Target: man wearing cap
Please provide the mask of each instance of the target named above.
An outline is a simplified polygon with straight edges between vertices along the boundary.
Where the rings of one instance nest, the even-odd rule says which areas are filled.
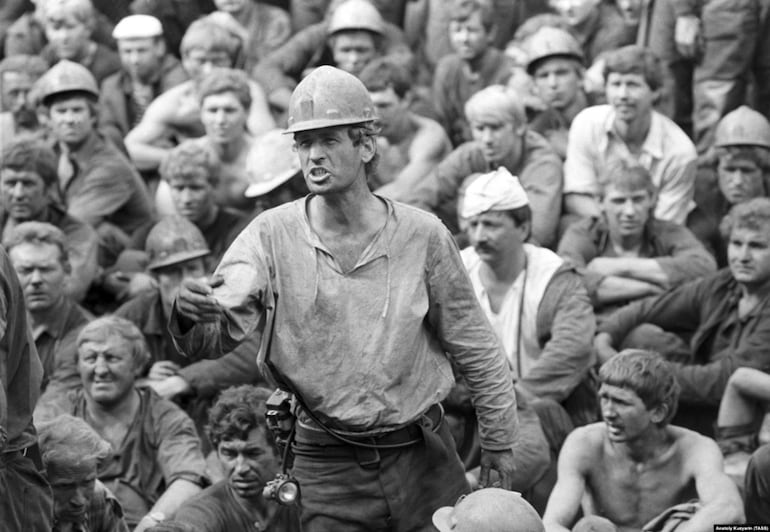
[[[383,57],[374,60],[364,69],[359,77],[367,88],[374,103],[382,130],[378,139],[380,152],[379,173],[370,185],[379,194],[388,195],[408,194],[423,177],[429,174],[442,159],[451,151],[451,144],[447,135],[439,123],[410,111],[409,106],[413,99],[412,83],[408,70],[390,57]]]
[[[733,205],[744,202],[752,198],[770,195],[770,123],[762,114],[746,106],[742,106],[724,116],[716,127],[713,147],[704,157],[710,170],[716,170],[716,184],[712,177],[699,174],[698,181],[702,184],[707,184],[706,194],[702,194],[700,198],[696,195],[698,207],[688,218],[688,226],[714,254],[720,267],[724,267],[727,261],[726,256],[727,243],[719,229],[720,221]]]
[[[352,75],[332,67],[320,67],[304,78],[291,96],[288,133],[293,135],[310,196],[260,214],[237,238],[209,280],[184,280],[168,324],[180,349],[193,358],[221,356],[256,329],[264,334],[258,359],[298,401],[292,473],[301,486],[303,530],[412,530],[428,526],[433,508],[450,503],[470,489],[437,403],[447,395],[453,383],[452,364],[465,379],[474,399],[481,433],[481,484],[487,485],[491,468],[499,471],[502,487],[510,487],[517,427],[515,394],[505,358],[476,300],[451,235],[432,216],[373,195],[366,184],[377,158],[374,106],[363,84]]]
[[[174,398],[180,395],[195,395],[195,399],[186,401],[186,410],[198,426],[202,426],[210,399],[219,391],[233,385],[255,383],[261,379],[254,355],[262,337],[255,335],[219,360],[202,360],[191,363],[190,359],[179,355],[166,326],[173,302],[182,280],[188,278],[199,278],[211,272],[221,256],[212,263],[207,242],[195,221],[188,216],[167,216],[154,225],[146,237],[144,248],[149,261],[147,268],[153,288],[141,291],[115,311],[114,315],[126,318],[140,328],[145,338],[151,357],[146,383],[164,398]],[[195,158],[183,145],[173,150],[167,162],[174,173],[174,179],[184,180],[185,162],[195,164]],[[245,222],[240,217],[232,219],[228,229],[240,229]],[[195,175],[188,175],[192,183],[182,183],[179,188],[195,189]],[[182,191],[183,196],[195,195],[195,191]],[[218,218],[226,221],[227,215]]]
[[[131,15],[124,18],[116,25],[112,35],[116,41],[122,66],[120,71],[107,77],[102,83],[100,101],[99,127],[101,131],[118,145],[122,145],[124,136],[138,124],[151,102],[162,93],[187,80],[187,75],[178,60],[167,52],[161,24],[159,20],[149,15]]]
[[[405,42],[403,31],[399,27],[385,21],[370,0],[334,0],[328,7],[326,20],[303,29],[297,33],[282,46],[266,56],[254,69],[254,75],[265,88],[271,105],[283,112],[287,109],[292,90],[307,71],[319,65],[333,65],[357,75],[370,60],[378,56],[393,55],[406,66],[413,55]]]
[[[595,319],[583,282],[571,266],[550,250],[528,243],[531,224],[531,211],[527,195],[517,178],[501,168],[475,178],[467,187],[460,211],[471,246],[462,251],[463,260],[479,302],[499,338],[518,379],[517,385],[534,397],[565,403],[586,376],[594,360],[591,347],[595,328]],[[587,412],[574,412],[576,418],[585,418]]]
[[[82,65],[64,59],[49,70],[39,81],[41,102],[46,108],[52,137],[56,144],[54,148],[59,158],[58,172],[59,186],[68,214],[80,219],[94,227],[99,235],[102,254],[100,262],[108,265],[127,244],[131,233],[152,218],[152,207],[148,192],[142,180],[123,155],[97,132],[96,125],[99,92],[93,77]]]
[[[435,511],[432,518],[433,524],[439,532],[498,532],[502,531],[515,532],[544,532],[544,526],[536,510],[517,493],[496,488],[484,488],[458,500],[454,507],[442,507]]]
[[[561,160],[546,139],[527,127],[526,115],[516,92],[501,85],[493,85],[474,94],[464,106],[474,140],[463,144],[450,153],[438,166],[435,171],[424,178],[415,189],[404,195],[395,198],[437,213],[453,233],[459,232],[457,216],[457,197],[464,180],[473,173],[486,173],[501,166],[518,176],[531,204],[532,218],[531,231],[533,240],[544,247],[556,244],[556,236],[562,201],[562,165]]]
[[[206,133],[201,117],[201,101],[199,91],[202,81],[216,68],[234,68],[243,45],[241,39],[215,19],[209,16],[197,20],[191,24],[185,33],[180,48],[183,68],[190,79],[169,89],[156,98],[146,110],[140,122],[126,135],[125,144],[131,158],[137,168],[142,171],[156,170],[171,147],[188,138],[198,138]],[[257,136],[275,127],[262,86],[249,79],[248,83],[251,103],[245,127],[251,135]]]
[[[583,64],[584,58],[579,43],[566,31],[559,28],[544,26],[527,39],[524,44],[528,58],[526,69],[528,74],[532,77],[539,96],[546,105],[546,109],[540,112],[531,120],[529,127],[547,138],[562,159],[566,157],[568,131],[574,117],[588,105],[588,100],[581,86],[584,72]]]

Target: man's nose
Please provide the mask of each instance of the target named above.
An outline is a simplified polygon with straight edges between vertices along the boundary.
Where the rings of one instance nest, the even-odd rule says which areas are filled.
[[[24,196],[24,191],[25,191],[24,187],[22,183],[16,183],[13,187],[11,191],[11,192],[13,196],[18,198]]]

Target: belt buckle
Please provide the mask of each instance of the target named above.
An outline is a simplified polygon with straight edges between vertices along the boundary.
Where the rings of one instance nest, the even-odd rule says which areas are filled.
[[[378,449],[373,447],[354,446],[354,448],[357,461],[362,468],[367,469],[377,469],[381,461],[381,457]],[[374,444],[373,438],[370,443]]]
[[[29,448],[30,447],[25,447],[25,448],[21,450],[21,456],[23,457],[27,457],[28,452]]]

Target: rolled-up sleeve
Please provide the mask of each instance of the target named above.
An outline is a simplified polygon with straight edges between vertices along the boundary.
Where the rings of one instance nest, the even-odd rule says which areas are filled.
[[[432,259],[428,266],[427,277],[430,304],[428,320],[444,350],[464,377],[478,418],[481,446],[488,450],[502,450],[511,448],[518,432],[518,421],[516,411],[516,401],[511,371],[496,335],[492,330],[479,305],[455,243],[447,231],[440,231],[432,241],[429,255]]]
[[[596,169],[594,163],[598,157],[598,137],[596,129],[601,127],[602,122],[594,119],[595,109],[589,108],[582,111],[574,118],[569,130],[566,159],[564,163],[564,194],[586,194],[593,195],[599,193]]]
[[[159,401],[154,404],[154,424],[159,440],[156,461],[162,472],[166,487],[180,478],[202,486],[208,485],[208,478],[205,473],[206,463],[202,452],[201,443],[196,431],[195,426],[189,416],[176,406],[165,401]]]

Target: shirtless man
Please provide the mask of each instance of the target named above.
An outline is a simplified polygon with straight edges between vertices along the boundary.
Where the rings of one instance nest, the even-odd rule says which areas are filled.
[[[624,350],[601,366],[599,398],[604,421],[578,428],[566,439],[559,458],[557,483],[549,499],[544,518],[546,532],[564,532],[573,526],[583,498],[587,495],[583,510],[586,517],[574,529],[590,530],[591,524],[601,530],[635,531],[646,530],[653,519],[665,521],[676,518],[686,520],[676,528],[677,532],[711,531],[714,524],[742,523],[744,519],[741,499],[735,485],[723,472],[722,456],[716,444],[711,440],[687,429],[668,425],[676,410],[679,387],[666,362],[657,354],[639,350]],[[680,511],[668,516],[673,508]]]
[[[125,139],[125,144],[131,158],[138,169],[143,171],[156,170],[171,147],[185,139],[204,136],[205,132],[201,119],[200,83],[214,67],[230,68],[235,64],[240,46],[239,40],[216,22],[208,18],[202,18],[191,24],[182,40],[180,49],[183,67],[191,79],[170,89],[159,96],[150,104],[138,125],[129,132]],[[270,114],[264,92],[257,83],[250,81],[251,105],[246,129],[253,135],[257,136],[275,127],[275,122]]]
[[[378,193],[386,195],[392,190],[404,195],[408,195],[413,186],[431,171],[451,151],[452,147],[448,137],[439,123],[431,119],[415,114],[409,110],[412,98],[410,77],[406,69],[391,57],[383,57],[372,61],[361,73],[360,78],[368,90],[376,109],[382,134],[378,139],[378,148],[381,152],[377,175],[369,183],[370,187],[379,188]]]

